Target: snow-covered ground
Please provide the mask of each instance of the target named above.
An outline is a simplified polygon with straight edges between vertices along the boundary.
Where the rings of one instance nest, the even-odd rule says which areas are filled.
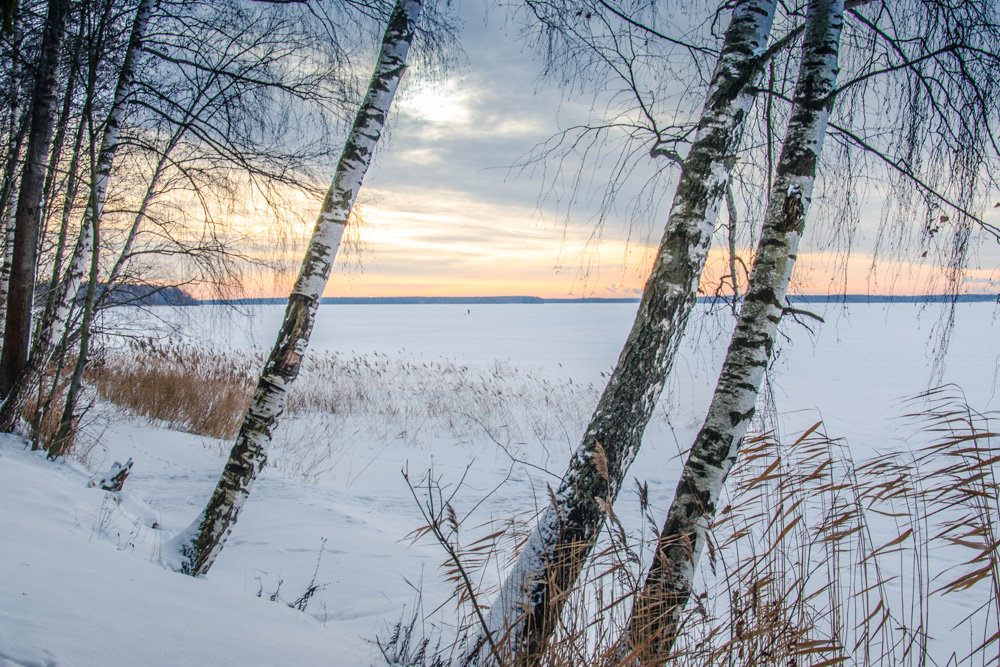
[[[84,462],[49,463],[8,436],[0,442],[0,664],[106,665],[111,664],[370,664],[378,661],[372,640],[413,608],[417,588],[423,588],[425,609],[443,602],[451,586],[441,581],[442,553],[433,544],[402,539],[422,523],[402,470],[416,483],[428,471],[450,488],[464,480],[452,503],[474,535],[477,526],[540,507],[581,433],[631,323],[636,304],[550,304],[542,305],[476,305],[322,306],[311,345],[381,369],[369,376],[390,385],[352,404],[351,411],[300,417],[282,427],[270,467],[259,481],[231,539],[205,581],[171,573],[157,564],[163,544],[195,517],[214,485],[228,447],[225,443],[128,418],[103,405],[81,450]],[[939,306],[810,306],[826,319],[816,337],[794,324],[774,366],[771,388],[781,434],[795,434],[822,417],[829,434],[846,438],[856,456],[908,446],[902,399],[941,381],[962,386],[970,406],[993,410],[997,367],[995,306],[963,303],[940,378],[930,366]],[[684,348],[631,475],[648,482],[653,506],[662,517],[679,471],[678,452],[689,445],[704,413],[732,325],[725,313],[693,320]],[[116,314],[141,333],[178,324],[189,341],[245,351],[269,346],[283,309],[269,305],[244,316],[215,306]],[[120,498],[86,486],[90,474],[131,457],[135,466]],[[294,603],[313,582],[319,586],[301,614],[278,602]],[[622,517],[637,516],[635,495],[623,492],[618,509]]]

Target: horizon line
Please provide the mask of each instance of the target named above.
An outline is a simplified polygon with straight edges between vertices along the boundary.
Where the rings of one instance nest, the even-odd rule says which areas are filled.
[[[321,297],[320,305],[390,305],[451,304],[456,305],[574,303],[640,303],[640,297],[542,297],[530,295],[505,295],[501,296],[413,296]],[[818,294],[787,295],[788,302],[809,303],[945,303],[953,301],[957,303],[980,303],[1000,300],[1000,294],[927,294],[905,295],[871,294],[844,294],[840,295]],[[195,305],[279,305],[287,303],[288,297],[239,297],[222,299],[195,299]],[[696,300],[700,303],[726,300],[721,297],[709,296],[698,296]]]

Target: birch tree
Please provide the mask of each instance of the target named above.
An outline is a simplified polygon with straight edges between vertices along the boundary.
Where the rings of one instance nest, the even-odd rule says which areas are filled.
[[[44,309],[38,308],[27,372],[0,412],[0,421],[15,423],[28,396],[37,386],[40,406],[52,407],[44,386],[62,385],[62,358],[72,345],[88,337],[86,331],[117,281],[148,283],[207,282],[221,290],[235,280],[242,263],[260,263],[245,246],[246,238],[216,217],[239,195],[246,198],[245,183],[259,193],[316,193],[314,169],[341,149],[324,129],[351,115],[345,93],[353,88],[354,75],[346,66],[343,30],[361,21],[352,7],[331,13],[293,6],[280,12],[235,2],[152,3],[136,0],[126,9],[110,0],[80,3],[78,39],[87,36],[83,68],[88,82],[72,99],[69,84],[64,99],[73,103],[66,134],[76,127],[73,151],[50,150],[44,215],[51,229],[41,243],[36,272],[49,282]],[[80,297],[82,284],[93,268],[96,293],[92,309]],[[69,73],[77,67],[72,49],[62,57]],[[31,22],[41,25],[41,18],[29,13],[18,24],[18,31]],[[75,424],[74,401],[70,399],[65,424]],[[42,376],[45,368],[58,370],[55,381]],[[103,215],[104,200],[116,201],[108,216]],[[94,263],[98,249],[110,261]],[[86,365],[89,354],[74,358]],[[60,212],[55,196],[62,191]],[[144,35],[136,44],[137,26]],[[188,196],[191,207],[178,202]]]
[[[42,42],[35,77],[31,105],[30,128],[27,135],[25,160],[20,181],[14,227],[11,268],[8,288],[3,348],[0,354],[0,396],[5,398],[14,386],[27,361],[30,344],[31,321],[42,207],[42,195],[55,115],[55,105],[58,86],[58,67],[70,4],[68,0],[49,0]]]
[[[131,157],[119,161],[127,173],[112,180],[120,185],[111,197],[126,199],[129,208],[110,219],[102,237],[108,262],[102,263],[102,281],[201,285],[221,295],[239,283],[240,272],[249,265],[269,263],[272,245],[231,225],[231,210],[263,199],[267,209],[260,221],[275,230],[286,230],[299,221],[299,209],[286,204],[297,194],[318,196],[319,170],[335,160],[343,145],[332,138],[339,123],[348,125],[358,107],[352,91],[356,74],[347,64],[348,45],[368,40],[357,31],[344,35],[357,19],[352,9],[336,5],[329,16],[324,8],[295,4],[279,9],[245,2],[161,3],[143,50],[144,54],[123,140]],[[96,307],[108,305],[109,290],[101,289]]]
[[[809,0],[799,77],[794,96],[794,102],[767,208],[762,233],[745,298],[708,413],[684,467],[644,587],[635,600],[629,631],[631,644],[642,664],[658,664],[666,660],[681,623],[683,608],[691,592],[695,570],[716,510],[716,504],[752,416],[784,310],[785,298],[811,199],[818,163],[835,94],[840,36],[843,24],[844,0]]]
[[[325,287],[355,200],[385,124],[396,89],[406,68],[406,60],[422,7],[421,0],[397,0],[385,31],[376,65],[367,93],[348,136],[330,187],[325,198],[288,303],[277,339],[265,364],[247,412],[218,484],[201,515],[175,542],[182,557],[178,569],[193,576],[204,575],[218,556],[246,501],[253,482],[265,465],[272,431],[284,407],[288,388],[297,376],[308,344],[320,298]]]
[[[16,209],[16,179],[17,167],[28,125],[28,117],[22,110],[21,78],[19,53],[21,45],[20,32],[12,29],[11,41],[11,54],[9,66],[7,132],[7,141],[2,180],[0,184],[0,227],[3,231],[3,236],[0,240],[2,251],[0,258],[0,302],[4,307],[0,315],[0,335],[5,331],[6,307],[13,256],[14,220]]]
[[[119,137],[127,100],[131,92],[136,66],[142,50],[145,32],[158,0],[141,0],[136,10],[125,56],[119,76],[91,179],[90,194],[83,218],[80,235],[64,280],[62,298],[56,298],[57,309],[52,316],[52,321],[45,323],[50,332],[44,332],[38,339],[45,348],[38,353],[45,359],[57,333],[64,325],[68,313],[70,301],[75,302],[82,274],[82,261],[90,259],[89,277],[81,323],[80,344],[58,429],[49,449],[49,455],[55,457],[65,453],[74,430],[74,414],[82,386],[83,372],[89,360],[91,327],[99,275],[99,236],[110,175],[119,144]]]
[[[142,52],[146,30],[158,0],[140,0],[135,12],[125,54],[103,129],[102,138],[90,179],[89,195],[80,229],[80,233],[60,288],[60,293],[54,300],[56,305],[50,321],[43,322],[47,330],[44,340],[49,344],[57,337],[68,316],[70,304],[75,301],[86,267],[96,243],[95,234],[103,214],[113,165],[119,146],[119,138],[128,100],[132,93],[136,67]]]
[[[128,98],[131,94],[135,71],[143,46],[143,38],[157,0],[141,0],[135,12],[127,48],[114,91],[107,118],[103,125],[102,138],[90,179],[89,195],[78,238],[63,280],[55,287],[56,292],[47,302],[50,307],[44,314],[32,347],[31,358],[0,407],[0,430],[10,430],[21,412],[28,395],[48,361],[52,348],[61,334],[71,307],[76,301],[82,278],[89,262],[96,271],[97,240],[112,168],[119,144],[119,137]],[[54,457],[62,454],[69,432],[63,418],[55,441],[50,448],[49,454]],[[82,353],[77,360],[81,373],[75,373],[68,399],[78,395],[82,366],[86,365],[87,353]],[[67,400],[66,404],[71,416],[76,400]],[[84,314],[84,324],[88,326],[92,315]],[[87,339],[89,332],[85,332],[83,338]]]
[[[776,6],[771,0],[743,0],[734,7],[693,143],[684,163],[664,234],[630,334],[578,448],[551,499],[492,604],[484,633],[470,646],[469,659],[490,662],[505,659],[529,663],[540,655],[557,624],[561,608],[600,532],[607,508],[618,494],[627,469],[636,456],[644,430],[661,393],[697,293],[698,284],[743,127],[753,101],[750,89],[766,46]]]

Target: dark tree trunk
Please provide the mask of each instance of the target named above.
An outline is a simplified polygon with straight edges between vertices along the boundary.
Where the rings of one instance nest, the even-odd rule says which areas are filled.
[[[31,122],[27,138],[26,158],[22,173],[15,219],[11,272],[6,307],[5,333],[0,361],[0,395],[5,399],[15,384],[27,361],[31,337],[31,320],[43,192],[47,160],[52,136],[58,83],[58,69],[69,6],[69,0],[49,0],[46,21],[32,99]],[[0,424],[0,430],[10,432],[16,423],[16,415],[13,420],[6,420]]]

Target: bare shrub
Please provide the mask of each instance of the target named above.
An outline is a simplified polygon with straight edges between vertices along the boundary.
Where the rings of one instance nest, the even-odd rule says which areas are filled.
[[[374,642],[388,665],[403,667],[447,667],[451,664],[454,652],[446,653],[442,650],[439,637],[437,643],[433,643],[423,623],[424,613],[421,596],[418,591],[417,599],[410,612],[404,607],[400,618],[392,627],[388,636],[375,638]]]
[[[327,538],[323,537],[320,543],[320,547],[317,553],[314,570],[309,582],[305,586],[302,593],[292,600],[287,600],[281,596],[281,587],[284,583],[284,579],[279,579],[271,593],[265,593],[264,586],[263,574],[256,577],[259,587],[256,595],[259,599],[265,597],[272,602],[280,602],[286,606],[297,611],[306,612],[316,593],[321,591],[328,587],[329,583],[317,584],[317,579],[321,565]]]
[[[75,356],[67,356],[56,362],[51,363],[39,380],[37,390],[28,397],[21,412],[22,419],[27,423],[33,449],[46,451],[50,457],[54,458],[74,452],[81,460],[87,458],[95,444],[91,440],[83,452],[76,450],[77,437],[81,429],[92,429],[98,421],[90,412],[93,402],[89,401],[79,403],[74,413],[71,428],[60,436],[60,423],[70,382],[69,373],[76,363]]]
[[[58,429],[69,378],[57,375],[57,369],[50,368],[41,381],[39,391],[28,399],[22,412],[22,417],[29,423],[35,449],[44,449],[48,451],[53,443]]]

